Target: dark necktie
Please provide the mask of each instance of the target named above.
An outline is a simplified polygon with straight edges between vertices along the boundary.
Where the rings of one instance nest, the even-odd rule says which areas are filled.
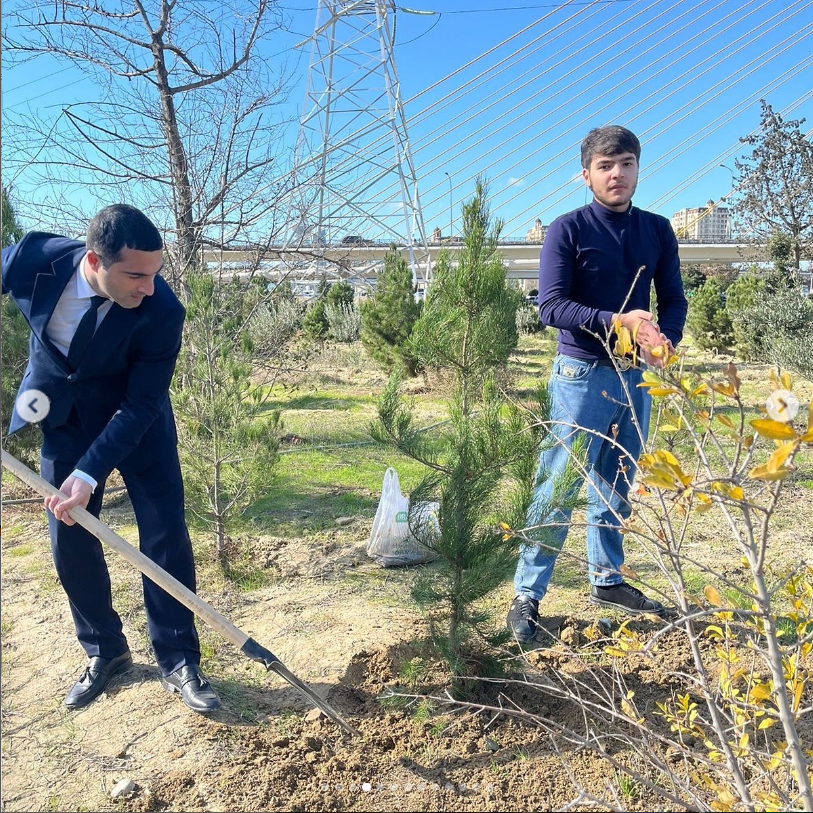
[[[96,328],[97,311],[101,304],[108,300],[103,296],[95,295],[91,297],[91,306],[85,313],[79,323],[68,350],[67,360],[70,367],[74,370],[78,368],[90,344]]]

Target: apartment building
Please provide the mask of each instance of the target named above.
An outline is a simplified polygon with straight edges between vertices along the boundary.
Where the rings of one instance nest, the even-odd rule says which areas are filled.
[[[679,239],[697,240],[703,242],[713,243],[729,241],[731,236],[730,227],[730,213],[728,208],[716,205],[710,199],[705,207],[682,209],[672,215],[671,222],[674,232]]]

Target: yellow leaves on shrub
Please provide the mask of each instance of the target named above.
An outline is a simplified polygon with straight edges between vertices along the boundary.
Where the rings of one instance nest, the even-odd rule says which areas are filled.
[[[609,655],[616,657],[623,657],[632,652],[642,651],[643,646],[643,642],[638,633],[628,628],[629,621],[625,621],[621,625],[613,634],[615,644],[612,646],[605,647],[604,652]]]
[[[725,414],[721,413],[717,413],[715,416],[718,421],[726,427],[731,429],[735,429],[735,426],[731,419]]]
[[[671,452],[664,450],[657,450],[652,453],[643,454],[639,460],[639,467],[644,473],[643,482],[653,487],[667,490],[682,491],[689,486],[692,481],[692,476],[684,473],[677,459]]]
[[[789,456],[794,452],[797,447],[796,441],[782,444],[773,452],[766,465],[770,470],[775,471],[782,467]]]
[[[695,501],[693,508],[694,512],[699,514],[704,513],[712,508],[714,504],[712,499],[707,495],[700,492],[694,493]]]
[[[659,375],[651,371],[645,371],[642,375],[642,382],[637,385],[638,388],[648,388],[648,394],[653,397],[662,397],[674,394],[680,394],[679,390],[663,381]]]
[[[625,326],[621,325],[620,321],[616,321],[613,327],[616,338],[614,349],[615,355],[622,357],[629,357],[631,354],[634,364],[637,356],[635,338]]]
[[[719,592],[711,585],[706,585],[703,592],[706,599],[712,606],[718,607],[722,607],[723,603]]]
[[[716,811],[734,811],[739,802],[738,798],[730,791],[726,789],[718,792],[718,796],[716,800],[711,802],[710,807]]]
[[[734,664],[740,661],[739,656],[732,650],[726,650],[717,646],[715,650],[718,657],[723,663]]]
[[[772,696],[772,688],[766,683],[757,683],[748,690],[748,701],[756,705],[760,704],[765,700]]]
[[[668,367],[679,361],[678,355],[673,353],[671,355],[668,351],[668,344],[664,343],[650,348],[650,353],[655,357],[661,359],[664,368]]]
[[[770,379],[773,392],[774,391],[782,389],[790,391],[792,388],[792,377],[788,371],[784,371],[780,374],[777,374],[776,368],[772,368],[770,374]]]
[[[787,748],[787,743],[784,741],[775,741],[773,745],[774,750],[768,766],[769,771],[773,772],[785,763],[785,752]]]
[[[727,498],[734,501],[739,501],[744,499],[744,492],[741,486],[735,486],[730,483],[722,481],[713,481],[710,486],[710,490]]]
[[[791,473],[791,469],[784,465],[786,460],[794,451],[799,443],[795,439],[794,441],[780,445],[774,452],[766,463],[762,465],[754,467],[749,473],[749,478],[770,481],[782,480]]]
[[[708,382],[709,387],[716,392],[727,397],[738,399],[741,382],[738,375],[736,366],[732,363],[729,363],[726,369],[726,382]]]
[[[751,420],[750,423],[759,435],[768,439],[775,440],[796,440],[797,436],[795,431],[790,424],[773,420],[769,418]]]
[[[604,648],[604,652],[609,655],[615,657],[624,657],[629,653],[622,647],[620,648],[616,647],[609,646]]]
[[[798,678],[789,682],[789,688],[792,688],[793,694],[791,708],[792,711],[795,715],[799,710],[803,692],[806,681]]]
[[[737,390],[729,383],[713,382],[709,382],[710,388],[716,392],[727,397],[735,398],[737,395]]]
[[[747,733],[743,733],[737,742],[733,740],[729,741],[729,745],[737,758],[742,758],[748,755],[749,736]]]
[[[621,699],[621,708],[623,713],[629,718],[633,720],[640,725],[645,723],[645,718],[638,716],[638,713],[634,706],[630,701],[634,698],[634,692],[630,690],[627,692],[626,697]]]

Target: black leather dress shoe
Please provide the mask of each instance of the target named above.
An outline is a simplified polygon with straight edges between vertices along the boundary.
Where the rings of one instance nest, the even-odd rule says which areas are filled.
[[[112,659],[103,658],[98,656],[91,657],[83,675],[74,685],[65,699],[65,706],[69,709],[77,709],[85,707],[95,699],[106,687],[110,679],[116,674],[127,670],[132,664],[132,654],[128,651]]]
[[[162,685],[173,694],[178,694],[185,705],[196,712],[203,713],[212,712],[220,707],[220,700],[196,664],[187,664],[169,675],[161,679]]]

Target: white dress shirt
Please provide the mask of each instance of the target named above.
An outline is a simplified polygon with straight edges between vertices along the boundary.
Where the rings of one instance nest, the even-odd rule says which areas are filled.
[[[83,315],[90,307],[91,299],[96,293],[91,287],[84,275],[84,259],[79,270],[75,273],[66,286],[54,310],[45,330],[47,338],[67,357],[70,344]],[[111,308],[113,304],[110,300],[99,306],[97,313],[97,328]]]

